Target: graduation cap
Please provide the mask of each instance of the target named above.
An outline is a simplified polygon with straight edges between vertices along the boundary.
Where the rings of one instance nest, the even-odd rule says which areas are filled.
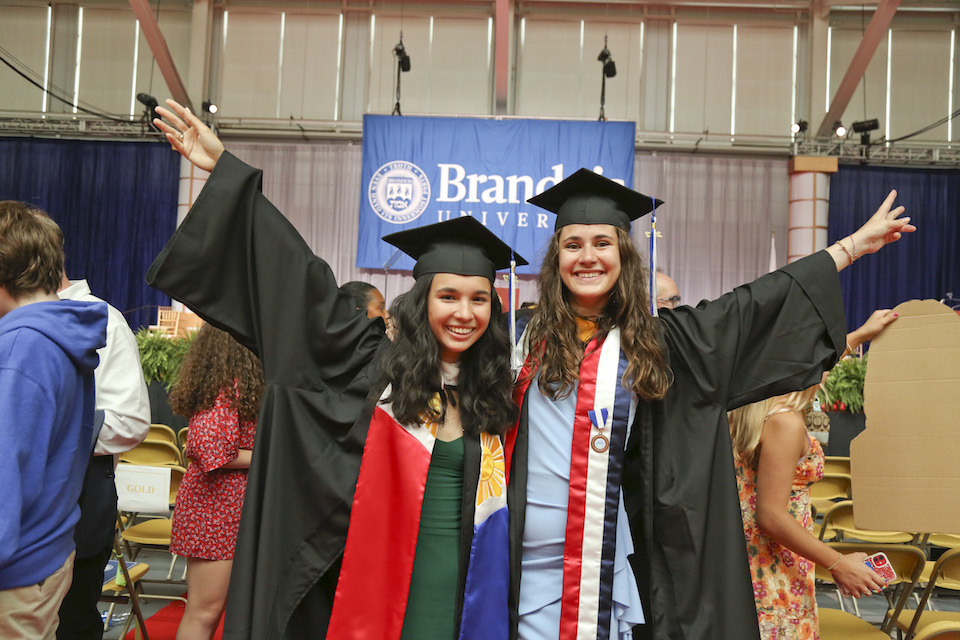
[[[556,214],[555,230],[571,224],[610,224],[621,228],[629,232],[631,222],[649,213],[662,204],[662,200],[649,197],[584,168],[582,168],[544,192],[526,201]]]
[[[511,259],[518,265],[527,265],[527,261],[473,217],[461,216],[450,220],[390,234],[381,238],[386,242],[395,246],[416,260],[413,274],[415,278],[428,274],[445,273],[467,276],[483,276],[494,282],[496,270],[505,269],[511,266]]]

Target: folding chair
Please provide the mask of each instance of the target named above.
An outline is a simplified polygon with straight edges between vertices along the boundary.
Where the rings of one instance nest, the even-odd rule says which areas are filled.
[[[167,466],[171,465],[182,466],[182,461],[180,452],[176,445],[170,442],[160,441],[152,441],[147,439],[132,449],[120,454],[120,462],[151,466]]]
[[[124,638],[134,617],[138,622],[139,635],[144,640],[149,640],[144,617],[140,604],[139,582],[149,569],[149,565],[141,562],[129,570],[120,547],[119,539],[115,533],[114,540],[114,547],[118,564],[118,576],[122,575],[124,584],[119,584],[116,576],[109,582],[104,584],[99,600],[110,602],[110,606],[107,613],[107,621],[112,616],[116,604],[130,602],[132,615],[128,617],[119,637]],[[104,632],[108,624],[104,623]]]
[[[150,425],[149,431],[145,439],[145,440],[155,442],[161,441],[176,445],[177,443],[177,437],[173,429],[166,425],[157,423],[155,423]]]
[[[177,434],[177,441],[180,448],[181,452],[185,452],[187,447],[187,442],[189,427],[182,427]]]
[[[180,312],[168,306],[160,306],[158,309],[158,315],[157,324],[149,328],[170,336],[175,336]]]
[[[810,486],[811,504],[819,513],[826,513],[839,500],[846,500],[850,499],[851,479],[849,474],[829,474],[825,471],[822,479]]]
[[[831,547],[843,553],[863,552],[869,555],[882,551],[886,554],[897,576],[884,590],[884,594],[892,608],[888,612],[881,625],[880,629],[856,616],[841,609],[820,608],[818,613],[819,619],[821,640],[889,640],[894,621],[903,609],[924,565],[925,557],[920,548],[910,545],[896,545],[857,543],[829,543]],[[816,566],[816,578],[833,584],[833,575],[825,568]]]
[[[905,532],[879,531],[856,528],[854,521],[854,502],[849,500],[836,503],[825,513],[821,529],[820,539],[823,540],[826,532],[831,530],[836,531],[841,535],[843,540],[850,538],[865,542],[884,544],[903,544],[912,542],[915,538],[914,534]]]
[[[913,640],[960,640],[960,623],[944,622],[938,622],[928,625],[922,632],[915,635]]]
[[[823,468],[824,474],[835,476],[841,475],[851,477],[851,465],[849,456],[825,456]]]
[[[916,610],[905,609],[892,616],[897,628],[904,632],[905,640],[911,640],[915,634],[925,631],[935,623],[947,623],[960,625],[960,612],[952,611],[935,611],[925,610],[936,587],[956,589],[960,581],[960,548],[946,551],[935,563],[919,605]]]

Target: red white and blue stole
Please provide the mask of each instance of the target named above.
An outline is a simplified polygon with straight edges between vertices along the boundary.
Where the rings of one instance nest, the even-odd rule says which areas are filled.
[[[620,330],[616,328],[609,332],[601,345],[594,339],[588,344],[581,364],[573,431],[560,619],[560,640],[605,640],[618,634],[611,630],[616,535],[625,444],[629,435],[629,418],[635,408],[633,394],[621,384],[628,362],[620,347]],[[525,348],[525,338],[520,339],[518,347]]]
[[[398,639],[402,631],[415,555],[424,491],[437,429],[435,424],[400,425],[394,420],[389,403],[376,406],[369,427],[353,502],[343,558],[326,637],[339,640]],[[504,441],[495,435],[480,434],[481,455],[474,521],[474,532],[464,594],[460,638],[466,640],[503,640],[509,637],[508,605],[509,573],[508,518],[506,500],[507,473]],[[381,397],[386,398],[390,392],[389,386]]]

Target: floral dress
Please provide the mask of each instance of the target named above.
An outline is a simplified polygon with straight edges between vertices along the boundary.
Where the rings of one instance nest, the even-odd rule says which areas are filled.
[[[791,551],[763,533],[756,523],[756,492],[757,470],[755,466],[749,467],[737,458],[736,471],[742,516],[762,640],[819,640],[814,578],[815,566],[813,562]],[[804,527],[812,532],[813,524],[810,505],[810,486],[822,478],[824,456],[821,446],[812,435],[807,434],[809,445],[806,455],[797,463],[787,511]]]
[[[253,449],[256,421],[239,421],[237,412],[228,405],[225,392],[221,391],[212,408],[195,414],[190,420],[186,453],[192,460],[179,486],[173,518],[170,549],[173,554],[210,560],[225,560],[234,558],[234,550],[248,474],[246,469],[221,469],[223,465],[235,459],[239,449]]]

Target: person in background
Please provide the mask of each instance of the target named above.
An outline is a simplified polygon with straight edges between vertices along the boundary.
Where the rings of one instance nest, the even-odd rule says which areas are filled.
[[[388,337],[393,338],[393,326],[390,313],[386,306],[383,294],[374,286],[368,283],[360,281],[350,281],[340,286],[340,290],[355,300],[357,309],[365,312],[368,319],[379,317],[383,318]]]
[[[224,610],[250,463],[264,384],[260,360],[225,332],[204,323],[183,362],[178,379],[170,395],[171,408],[179,415],[190,416],[186,455],[192,459],[179,487],[173,518],[170,552],[187,558],[187,604],[176,636],[178,640],[208,640],[213,636]]]
[[[0,485],[4,494],[0,504],[0,638],[7,640],[50,640],[56,636],[59,607],[71,583],[75,552],[74,528],[80,517],[79,499],[87,466],[96,438],[95,420],[94,371],[98,364],[97,352],[106,342],[107,310],[104,302],[60,301],[56,295],[62,278],[64,260],[58,227],[39,218],[34,207],[19,202],[5,201],[0,202]]]
[[[818,384],[804,390],[766,399],[731,411],[729,417],[741,511],[761,637],[765,640],[805,640],[818,637],[818,621],[814,577],[816,563],[828,569],[843,594],[858,597],[883,588],[885,581],[863,563],[865,553],[842,554],[814,536],[810,500],[810,487],[823,476],[824,455],[818,440],[806,431],[804,415],[817,392]],[[890,310],[879,310],[860,328],[847,336],[846,354],[878,334],[898,316]]]
[[[646,287],[648,274],[630,236],[631,220],[652,210],[654,200],[584,168],[528,201],[556,214],[555,231],[545,255],[539,277],[540,301],[533,313],[518,316],[517,333],[525,360],[517,392],[524,399],[512,466],[526,477],[511,476],[511,527],[523,532],[521,553],[513,558],[511,602],[516,606],[516,634],[523,640],[575,638],[589,628],[591,637],[705,640],[746,640],[758,634],[727,424],[727,409],[810,386],[841,356],[846,332],[837,272],[914,229],[891,193],[868,223],[836,244],[695,308],[685,305],[653,317]]]
[[[120,454],[131,449],[144,440],[149,432],[151,418],[148,394],[141,367],[136,339],[120,311],[108,304],[107,345],[98,351],[100,362],[95,373],[95,395],[96,409],[103,417],[96,444],[84,477],[83,489],[80,498],[80,518],[74,532],[76,551],[72,583],[59,610],[60,624],[56,632],[58,640],[101,640],[104,627],[97,604],[103,585],[103,569],[112,553],[117,513],[117,498],[114,473]],[[86,280],[69,281],[64,271],[58,296],[62,300],[104,302],[92,295]],[[54,227],[63,245],[63,238],[59,226],[43,212],[37,211],[39,218]]]
[[[673,309],[680,305],[681,301],[681,297],[676,282],[668,275],[658,268],[656,272],[657,288],[657,308],[664,308]]]

